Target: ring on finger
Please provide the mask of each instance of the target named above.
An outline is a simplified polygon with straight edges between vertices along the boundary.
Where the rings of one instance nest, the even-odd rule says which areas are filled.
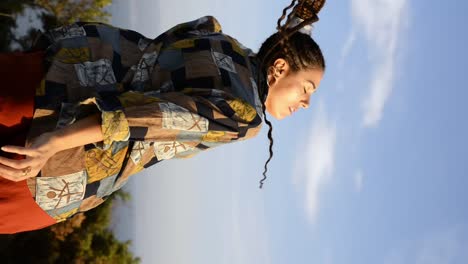
[[[23,174],[21,175],[25,176],[31,172],[31,168],[29,165],[28,167],[22,170],[22,171]]]

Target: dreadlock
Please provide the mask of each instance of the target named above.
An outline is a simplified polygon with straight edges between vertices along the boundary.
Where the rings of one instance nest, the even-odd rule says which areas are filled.
[[[296,72],[303,69],[309,69],[313,68],[318,69],[325,70],[325,61],[319,46],[309,35],[298,32],[299,29],[318,20],[317,14],[324,5],[325,0],[292,0],[290,5],[283,9],[282,15],[277,22],[277,32],[269,37],[261,46],[257,56],[259,63],[257,72],[259,84],[260,92],[263,96],[262,103],[263,116],[265,123],[269,126],[268,137],[270,142],[269,149],[269,157],[264,166],[263,179],[259,181],[262,189],[263,183],[266,179],[267,167],[273,156],[273,149],[272,124],[266,117],[265,99],[268,92],[268,87],[266,79],[260,77],[262,73],[266,73],[269,67],[279,58],[285,59],[291,67],[292,72]],[[303,21],[299,24],[291,28],[292,19],[293,15],[299,16]],[[286,17],[287,11],[292,8],[294,9]],[[287,17],[286,21],[283,26],[281,23]]]

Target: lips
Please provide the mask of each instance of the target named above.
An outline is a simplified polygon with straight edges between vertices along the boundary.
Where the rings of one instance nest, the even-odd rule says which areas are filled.
[[[293,107],[289,107],[290,114],[294,113],[296,110],[297,109]]]

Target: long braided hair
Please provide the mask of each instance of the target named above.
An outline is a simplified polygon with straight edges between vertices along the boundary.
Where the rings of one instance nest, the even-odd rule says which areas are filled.
[[[266,76],[262,77],[262,74],[266,74],[268,69],[276,59],[283,58],[288,62],[293,73],[303,69],[309,69],[313,68],[318,69],[325,70],[325,61],[319,46],[309,35],[298,32],[301,28],[314,22],[318,21],[317,13],[321,10],[326,0],[292,0],[290,5],[283,9],[282,15],[277,22],[277,32],[269,37],[261,46],[257,56],[259,63],[257,66],[257,77],[262,105],[263,115],[265,122],[269,127],[268,138],[270,142],[269,149],[269,157],[264,165],[263,179],[259,182],[262,189],[263,183],[266,179],[267,167],[273,156],[273,151],[272,124],[266,117],[265,99],[269,88],[266,80]],[[292,26],[294,15],[303,21],[295,26]],[[281,22],[287,17],[286,21],[282,26]],[[292,11],[287,15],[287,13],[292,7]]]

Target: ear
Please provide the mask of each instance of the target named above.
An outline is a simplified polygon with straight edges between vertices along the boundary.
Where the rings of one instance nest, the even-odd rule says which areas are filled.
[[[279,77],[284,74],[286,74],[288,73],[290,69],[290,65],[289,64],[286,60],[282,58],[277,58],[273,64],[273,66],[275,70],[275,74],[280,74],[276,77]]]
[[[269,68],[268,70],[267,83],[269,87],[272,87],[278,80],[279,79],[287,75],[290,69],[290,67],[287,61],[281,58],[279,58],[275,60],[275,61]]]

